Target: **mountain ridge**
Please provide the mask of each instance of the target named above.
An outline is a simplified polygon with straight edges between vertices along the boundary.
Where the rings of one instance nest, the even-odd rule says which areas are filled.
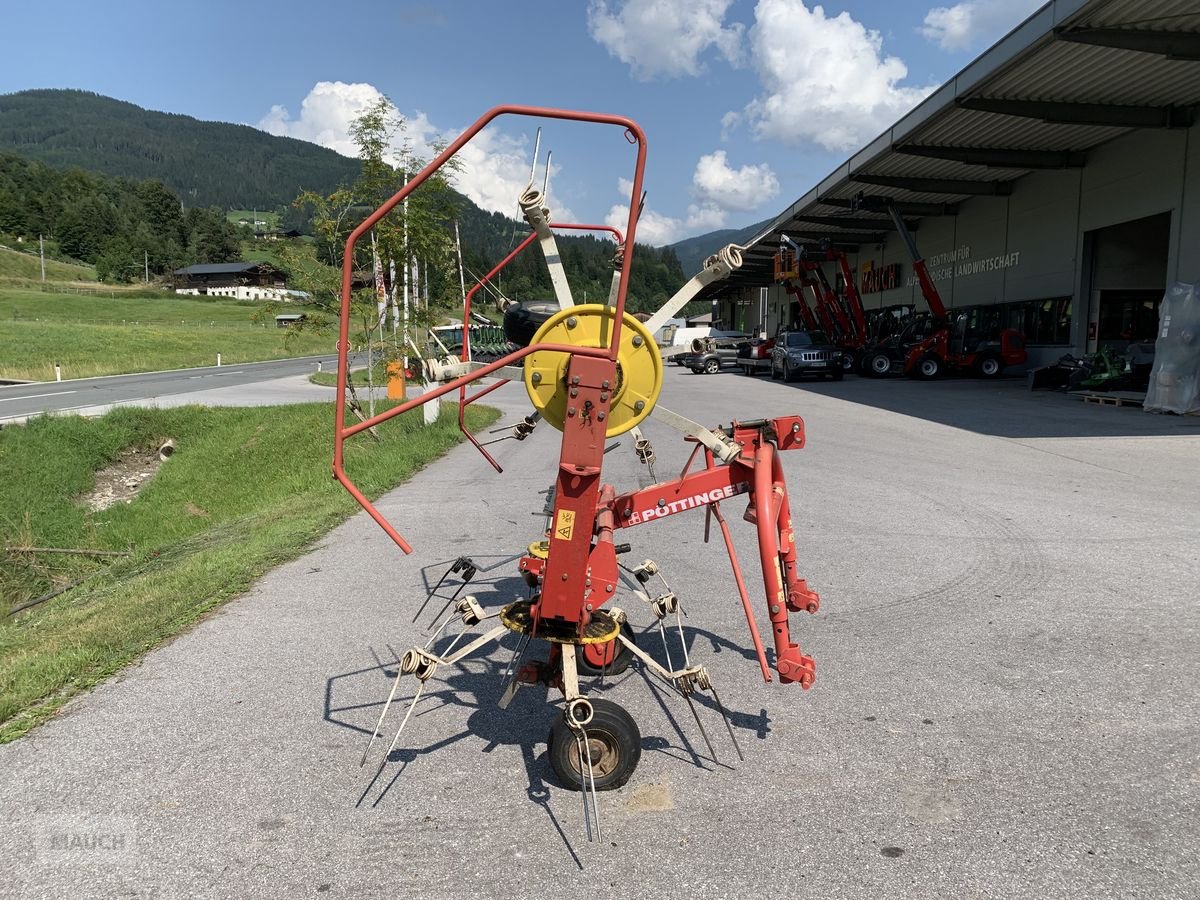
[[[181,114],[149,110],[127,101],[77,89],[35,89],[0,95],[0,149],[62,169],[78,168],[112,177],[159,180],[189,205],[274,209],[288,205],[303,189],[327,193],[358,176],[359,163],[332,150],[294,138],[272,135],[248,125],[208,121]]]

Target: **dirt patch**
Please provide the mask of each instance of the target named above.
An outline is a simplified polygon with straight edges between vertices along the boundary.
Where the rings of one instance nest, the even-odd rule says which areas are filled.
[[[667,811],[673,809],[674,805],[669,786],[665,784],[642,784],[634,788],[631,795],[625,802],[626,809],[632,812],[654,812]]]
[[[131,448],[121,452],[119,459],[97,473],[95,486],[91,491],[79,498],[78,502],[94,512],[98,512],[120,503],[130,503],[152,479],[163,462],[157,449],[149,450]]]

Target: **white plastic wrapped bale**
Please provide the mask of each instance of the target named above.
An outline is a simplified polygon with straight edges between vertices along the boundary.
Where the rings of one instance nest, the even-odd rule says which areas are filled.
[[[1160,309],[1160,324],[1155,346],[1155,359],[1143,408],[1151,412],[1172,412],[1178,414],[1200,414],[1200,284],[1175,283],[1168,287]]]

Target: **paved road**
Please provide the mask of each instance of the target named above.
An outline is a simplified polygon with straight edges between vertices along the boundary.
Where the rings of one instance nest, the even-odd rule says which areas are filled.
[[[0,385],[0,422],[20,420],[47,411],[89,411],[121,404],[149,405],[165,399],[222,388],[237,388],[312,373],[320,362],[326,370],[336,370],[337,355],[325,355],[262,362],[102,377],[55,382],[40,382],[16,385]]]
[[[722,551],[703,544],[703,515],[687,513],[629,531],[637,557],[655,557],[689,608],[684,630],[693,657],[710,667],[747,758],[737,763],[711,703],[700,708],[721,764],[711,762],[686,707],[634,670],[603,691],[632,712],[644,737],[641,763],[627,788],[601,795],[604,842],[585,842],[578,794],[557,787],[544,755],[553,710],[530,688],[504,713],[495,707],[509,644],[433,681],[397,750],[377,772],[382,747],[364,770],[357,763],[404,648],[425,639],[411,620],[428,584],[460,553],[486,566],[473,590],[489,609],[520,595],[512,556],[533,537],[558,448],[557,434],[543,427],[528,441],[494,446],[507,472],[497,477],[464,445],[382,501],[417,553],[403,558],[365,515],[347,521],[308,555],[265,576],[255,589],[0,753],[0,893],[26,897],[530,897],[1192,898],[1200,894],[1200,706],[1193,673],[1200,651],[1195,463],[1200,449],[1195,423],[1023,393],[1018,385],[857,381],[796,385],[668,371],[663,403],[708,422],[798,412],[807,418],[809,447],[785,456],[804,574],[823,597],[821,613],[796,619],[796,633],[819,667],[812,691],[761,682]],[[626,445],[606,457],[606,473],[617,485],[634,486],[644,474]],[[679,471],[686,445],[653,424],[660,476]],[[751,529],[726,503],[752,587],[758,577]],[[643,645],[662,658],[648,612],[624,596]],[[513,420],[526,409],[518,390],[492,394]]]

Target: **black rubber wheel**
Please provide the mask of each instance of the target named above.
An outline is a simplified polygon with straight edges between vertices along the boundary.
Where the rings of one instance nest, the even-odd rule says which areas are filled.
[[[640,758],[641,748],[641,735],[635,721],[620,705],[604,699],[590,700],[593,710],[593,718],[585,726],[594,782],[596,790],[612,790],[623,786],[632,775]],[[567,724],[565,716],[557,719],[551,729],[548,741],[548,755],[551,766],[563,787],[573,790],[581,790],[581,761],[576,735]]]
[[[783,373],[783,380],[787,383],[794,382],[800,375],[790,366],[785,359]]]
[[[709,359],[704,364],[704,371],[708,374],[717,374],[720,369],[720,361],[717,359]]]
[[[634,655],[623,643],[615,640],[604,644],[577,645],[576,660],[577,671],[581,677],[598,677],[602,674],[611,676],[620,674],[627,670],[632,662]],[[632,642],[636,643],[635,634],[628,621],[622,624],[622,634]],[[607,657],[609,661],[605,669],[604,662]]]
[[[912,373],[914,377],[923,380],[931,380],[935,379],[942,374],[943,366],[941,359],[935,355],[929,354],[919,360],[913,368]]]
[[[977,359],[974,366],[975,373],[978,377],[986,379],[998,378],[1003,370],[1003,363],[999,358],[993,355],[984,355]]]
[[[891,366],[891,358],[887,353],[881,352],[873,354],[866,359],[864,369],[869,374],[876,377],[883,377],[889,374]]]
[[[846,370],[843,368],[837,368],[831,372],[831,377],[834,382],[841,381],[844,379]]]
[[[781,376],[778,371],[773,360],[770,367],[770,375],[773,380],[780,380]]]

